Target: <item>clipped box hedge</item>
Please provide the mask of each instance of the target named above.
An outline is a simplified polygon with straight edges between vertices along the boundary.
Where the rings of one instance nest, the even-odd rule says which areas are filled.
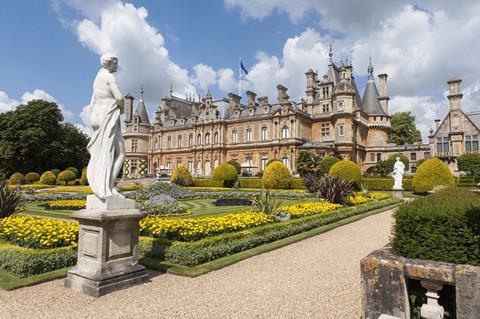
[[[363,178],[362,180],[362,184],[364,188],[370,191],[371,190],[388,191],[392,190],[394,182],[394,179],[388,178]],[[412,179],[403,178],[403,187],[405,191],[411,191],[412,189]]]
[[[197,187],[223,187],[223,181],[215,180],[208,178],[194,178],[193,181],[194,186]]]
[[[38,249],[26,248],[6,243],[0,243],[0,269],[19,277],[26,277],[52,271],[58,269],[75,265],[77,258],[76,250],[70,247],[66,247],[49,249]]]
[[[392,199],[379,202],[375,204],[367,204],[359,206],[346,208],[282,222],[265,225],[238,232],[224,234],[206,238],[193,242],[188,242],[170,241],[164,238],[141,237],[139,245],[140,254],[145,257],[153,258],[168,262],[185,266],[194,266],[223,257],[227,256],[300,233],[353,216],[400,202],[396,199]]]
[[[238,180],[241,188],[255,188],[262,189],[262,178],[243,178],[239,177]],[[194,178],[193,181],[195,187],[223,187],[222,181],[218,181],[208,178]],[[304,189],[305,187],[302,178],[293,178],[291,184],[291,189]]]
[[[461,188],[450,188],[402,205],[394,215],[395,221],[393,243],[393,247],[396,254],[404,257],[462,264],[480,265],[480,195]]]

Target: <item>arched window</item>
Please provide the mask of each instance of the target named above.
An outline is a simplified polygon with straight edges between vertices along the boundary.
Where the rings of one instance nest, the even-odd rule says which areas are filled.
[[[180,135],[178,135],[177,140],[177,146],[178,148],[182,147],[182,136]]]
[[[201,137],[202,139],[200,132],[197,136],[197,145],[201,145],[202,144],[201,141]]]
[[[285,139],[289,138],[289,130],[288,125],[285,124],[282,128],[282,138]]]
[[[267,140],[268,136],[268,134],[267,127],[262,127],[261,130],[261,140],[263,141]]]
[[[206,145],[210,144],[210,134],[208,131],[205,135],[205,143]]]
[[[382,159],[382,154],[381,153],[377,153],[377,161],[381,161]]]
[[[214,135],[214,142],[215,144],[219,143],[219,136],[218,132],[215,132]]]
[[[238,132],[235,128],[232,132],[232,143],[238,143]]]
[[[250,128],[249,127],[246,131],[246,142],[252,142],[252,129]]]
[[[193,134],[191,134],[193,133],[189,134],[188,146],[191,147],[193,146]]]

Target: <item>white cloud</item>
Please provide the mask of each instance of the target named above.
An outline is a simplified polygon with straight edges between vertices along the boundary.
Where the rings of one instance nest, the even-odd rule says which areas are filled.
[[[0,113],[1,113],[13,110],[19,103],[14,99],[10,98],[6,92],[2,91],[0,91]]]
[[[218,80],[217,83],[219,89],[224,92],[231,92],[237,87],[238,83],[238,82],[235,78],[235,76],[233,70],[229,68],[222,68],[217,71]]]
[[[208,88],[214,85],[216,85],[217,81],[217,72],[211,67],[204,64],[198,64],[193,67],[195,73],[191,78],[191,82],[196,85],[200,88],[203,94],[207,93]]]

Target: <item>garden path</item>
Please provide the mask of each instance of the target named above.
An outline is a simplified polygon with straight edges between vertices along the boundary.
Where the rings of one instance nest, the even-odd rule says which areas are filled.
[[[373,250],[381,247],[388,242],[392,220],[392,211],[387,211],[338,228],[328,232],[264,254],[258,255],[225,268],[196,278],[189,278],[167,274],[152,273],[150,282],[96,299],[75,293],[63,288],[62,279],[9,292],[0,290],[0,318],[198,318],[359,318],[361,309],[360,290],[360,260]]]

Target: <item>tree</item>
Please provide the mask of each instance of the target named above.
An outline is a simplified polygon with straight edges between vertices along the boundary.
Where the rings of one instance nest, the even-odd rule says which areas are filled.
[[[299,173],[302,177],[306,175],[308,173],[316,173],[320,171],[322,167],[321,166],[321,158],[318,156],[311,153],[307,151],[301,151],[298,158],[297,163],[297,169]]]
[[[236,168],[238,174],[242,173],[241,172],[241,164],[236,160],[233,159],[229,161],[226,163],[230,164]]]
[[[416,142],[421,141],[421,133],[416,127],[415,121],[415,117],[409,112],[400,112],[392,115],[391,120],[391,125],[390,138],[394,143],[398,145],[402,145]]]
[[[54,167],[64,168],[69,166],[84,167],[88,160],[88,155],[86,148],[88,137],[77,129],[74,125],[63,122],[63,117],[57,103],[40,100],[34,100],[24,104],[20,105],[14,110],[0,114],[0,166],[7,174],[17,171],[27,172],[32,171],[43,172]]]
[[[466,172],[471,175],[478,176],[480,176],[480,154],[478,153],[467,153],[465,154],[457,157],[457,159],[458,169],[462,171]]]
[[[376,173],[382,176],[387,176],[391,173],[393,172],[394,167],[396,160],[398,156],[405,166],[405,171],[409,171],[409,160],[405,155],[401,154],[394,154],[388,157],[388,159],[384,161],[378,161],[374,169],[375,173]]]

